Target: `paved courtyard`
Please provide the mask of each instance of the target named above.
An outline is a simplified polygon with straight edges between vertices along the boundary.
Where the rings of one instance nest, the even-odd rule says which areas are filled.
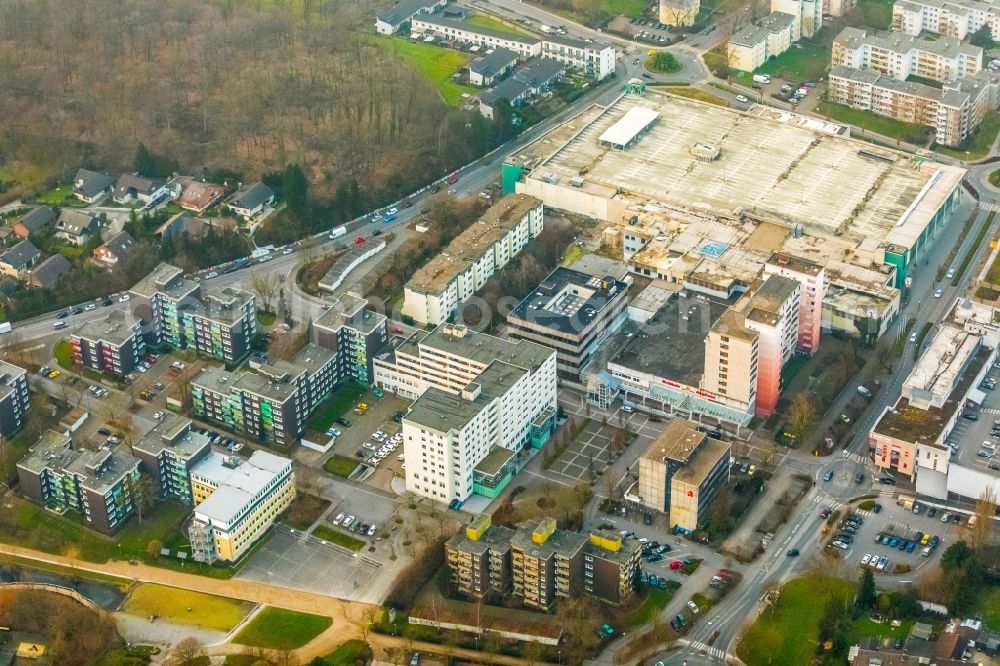
[[[323,542],[317,538],[292,531],[280,524],[272,536],[250,560],[237,575],[237,579],[278,585],[315,593],[328,595],[343,599],[365,599],[367,589],[374,579],[381,566],[363,553],[352,554],[342,548]]]

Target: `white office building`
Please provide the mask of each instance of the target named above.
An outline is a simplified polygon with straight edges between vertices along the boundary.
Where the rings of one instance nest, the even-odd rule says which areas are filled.
[[[1000,8],[992,3],[978,0],[898,0],[894,3],[891,29],[914,36],[924,32],[936,33],[963,40],[983,26],[988,24],[994,37],[1000,34]]]
[[[832,48],[832,64],[862,69],[870,69],[899,80],[904,80],[910,76],[917,76],[942,82],[975,75],[983,68],[983,50],[979,47],[964,43],[955,38],[944,36],[933,39],[911,36],[904,33],[868,30],[846,26],[835,39]]]

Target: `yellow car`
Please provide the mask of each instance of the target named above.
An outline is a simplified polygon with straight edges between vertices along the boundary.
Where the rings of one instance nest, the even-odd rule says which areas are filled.
[[[52,370],[47,376],[50,378],[54,378],[60,375],[60,372],[57,370]]]
[[[360,414],[366,413],[370,407],[365,403],[358,403],[355,408],[355,411]]]
[[[654,56],[658,53],[657,52],[656,50],[651,49],[648,51],[648,55],[650,56]]]

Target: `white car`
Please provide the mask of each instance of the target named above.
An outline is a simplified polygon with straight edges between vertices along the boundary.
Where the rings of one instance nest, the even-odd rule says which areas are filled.
[[[283,255],[288,255],[293,253],[295,249],[291,248],[287,248],[283,251]]]
[[[865,554],[862,559],[861,561],[861,565],[863,566],[868,565],[868,564],[871,559],[871,554]]]
[[[749,103],[749,102],[748,98],[742,95],[737,95],[736,100],[742,103]]]
[[[688,608],[690,608],[693,614],[697,614],[701,612],[698,606],[693,600],[689,600],[687,603]]]
[[[335,526],[340,526],[341,522],[344,520],[345,516],[343,513],[339,513],[335,518],[333,522],[334,527]]]
[[[946,279],[950,279],[954,277],[955,273],[955,269],[953,268],[947,271],[946,275]]]
[[[130,295],[128,294],[124,294],[118,299],[120,303],[128,302],[130,299]]]
[[[362,445],[363,447],[372,451],[375,451],[375,445],[370,442],[364,442]]]
[[[218,273],[215,271],[213,271],[208,273],[205,277],[206,279],[210,279],[214,278],[218,276]]]
[[[348,528],[354,523],[356,519],[353,515],[350,515],[345,518],[341,527]]]
[[[838,540],[834,540],[831,545],[836,548],[846,551],[849,547],[845,542]]]
[[[943,294],[943,290],[941,289],[937,289],[934,293],[934,298],[940,298]]]
[[[164,414],[162,411],[158,411],[153,414],[153,418],[157,420],[160,420],[164,418]]]
[[[96,305],[97,304],[91,303],[84,307],[85,311],[90,311],[96,309]]]

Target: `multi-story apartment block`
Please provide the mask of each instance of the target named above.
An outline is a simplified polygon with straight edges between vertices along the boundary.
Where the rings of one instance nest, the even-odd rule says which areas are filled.
[[[459,592],[467,596],[478,599],[490,595],[505,597],[511,590],[512,571],[511,542],[515,532],[510,528],[492,525],[489,514],[477,515],[463,532],[459,531],[445,543],[446,561],[449,567],[452,583]]]
[[[708,508],[720,489],[729,482],[731,446],[700,431],[696,423],[679,417],[671,420],[660,434],[640,457],[638,493],[644,506],[667,513],[672,527],[688,532],[696,530],[705,520]]]
[[[611,604],[619,604],[628,600],[634,592],[639,572],[642,544],[637,540],[623,538],[619,533],[603,530],[596,530],[590,534],[588,547],[584,555],[583,573],[584,591]]]
[[[822,11],[824,15],[838,16],[844,16],[856,7],[856,0],[823,0]]]
[[[191,542],[193,558],[197,561],[212,563],[217,560],[232,562],[239,560],[268,529],[293,500],[296,493],[291,460],[258,449],[247,459],[210,452],[190,469],[191,488],[195,506],[187,531]]]
[[[832,64],[861,69],[870,69],[899,80],[904,80],[911,75],[942,82],[975,75],[983,68],[983,49],[953,38],[941,36],[935,39],[911,36],[904,33],[868,30],[846,26],[834,40],[832,48]]]
[[[462,303],[477,292],[493,274],[501,269],[543,230],[543,207],[539,200],[529,195],[513,194],[504,197],[486,211],[479,220],[457,236],[446,249],[418,270],[405,287],[402,314],[422,324],[440,324],[454,315]]]
[[[728,308],[712,327],[705,339],[704,371],[700,383],[700,388],[712,394],[720,401],[749,411],[756,406],[758,383],[759,335],[757,331],[747,326],[747,316],[733,308]]]
[[[203,292],[199,284],[184,278],[182,269],[163,263],[132,288],[133,311],[147,323],[146,334],[147,342],[152,345],[167,345],[174,348],[185,348],[220,359],[230,364],[237,363],[249,354],[251,339],[256,331],[255,297],[250,293],[231,287]]]
[[[743,315],[746,328],[757,332],[757,375],[755,413],[758,417],[765,418],[773,414],[781,388],[781,371],[785,363],[791,359],[796,347],[800,309],[800,283],[792,278],[773,275],[752,285],[750,291],[734,305],[734,309]],[[720,353],[720,367],[723,360]],[[720,378],[720,387],[724,378]]]
[[[79,326],[69,335],[75,364],[99,372],[119,376],[124,376],[131,372],[142,359],[145,352],[145,343],[142,333],[140,320],[125,311],[114,311],[103,319],[90,321]]]
[[[973,77],[945,83],[941,89],[922,84],[902,81],[870,71],[836,65],[830,73],[828,94],[831,101],[906,122],[929,126],[935,131],[935,142],[948,146],[960,146],[979,125],[987,113],[997,108],[1000,85],[997,80],[983,72]]]
[[[1000,10],[993,3],[976,0],[897,0],[893,6],[891,30],[916,36],[923,32],[936,33],[962,40],[978,30],[984,25],[988,25],[993,35],[1000,35]]]
[[[513,595],[522,599],[525,605],[545,610],[551,609],[557,597],[567,597],[579,593],[582,587],[584,554],[587,537],[578,533],[558,529],[555,518],[548,517],[538,521],[528,521],[517,530],[511,541]]]
[[[789,49],[796,39],[795,35],[797,23],[795,16],[784,12],[773,12],[755,25],[749,25],[733,34],[727,44],[727,66],[732,69],[751,72],[762,66],[769,58],[777,56]]]
[[[0,436],[8,437],[20,430],[23,425],[26,413],[30,405],[30,396],[28,386],[26,369],[0,360]]]
[[[412,18],[411,31],[429,33],[452,40],[480,46],[486,48],[506,48],[516,53],[522,58],[531,58],[541,54],[541,41],[534,37],[480,26],[454,19],[446,18],[441,14],[416,15]]]
[[[580,70],[585,74],[601,80],[615,73],[616,65],[616,48],[612,45],[604,42],[586,41],[562,36],[548,35],[542,42],[541,55],[555,60],[569,67],[573,67]]]
[[[402,423],[407,489],[415,494],[447,502],[464,502],[473,492],[488,497],[496,497],[518,470],[522,452],[529,443],[542,445],[552,430],[555,412],[555,376],[550,374],[548,381],[539,381],[538,373],[530,369],[495,360],[456,395],[435,387],[427,388],[412,405]],[[554,353],[552,353],[542,374],[554,371]],[[544,437],[538,433],[540,421]]]
[[[198,417],[220,423],[232,431],[281,447],[288,447],[298,442],[304,432],[306,419],[311,411],[328,396],[336,382],[336,354],[329,350],[309,343],[290,361],[280,360],[258,366],[255,370],[241,373],[231,373],[218,368],[210,368],[193,380],[191,390],[193,407]]]
[[[190,476],[191,469],[210,452],[211,446],[208,437],[192,430],[192,422],[188,419],[169,413],[137,442],[132,447],[135,455],[142,463],[143,470],[151,476],[158,489],[161,496],[175,498],[187,504],[193,504]]]
[[[692,25],[696,22],[698,14],[700,10],[700,0],[659,0],[658,13],[660,22],[673,26],[687,26]]]
[[[88,526],[105,533],[113,533],[119,530],[134,510],[133,488],[139,477],[139,460],[129,455],[102,449],[98,451],[74,450],[71,437],[49,429],[17,465],[20,487],[25,496],[56,510],[73,510],[80,513]]]
[[[349,292],[339,297],[329,309],[313,322],[311,329],[312,341],[317,345],[336,353],[336,381],[349,378],[366,385],[373,383],[373,360],[388,343],[386,317],[367,308],[367,301]]]
[[[533,292],[507,315],[508,333],[511,338],[527,340],[556,349],[559,372],[575,378],[580,377],[590,362],[598,353],[602,344],[627,320],[628,283],[609,276],[598,278],[561,266],[548,275]]]
[[[800,287],[800,308],[798,316],[798,327],[796,347],[799,352],[812,355],[819,349],[822,320],[822,304],[826,294],[825,270],[823,266],[804,258],[781,252],[772,254],[765,265],[764,276],[777,275],[799,281]]]
[[[812,38],[822,27],[823,0],[771,0],[770,6],[771,12],[779,12],[792,15],[796,20],[793,28],[792,41],[797,41],[802,38]]]

